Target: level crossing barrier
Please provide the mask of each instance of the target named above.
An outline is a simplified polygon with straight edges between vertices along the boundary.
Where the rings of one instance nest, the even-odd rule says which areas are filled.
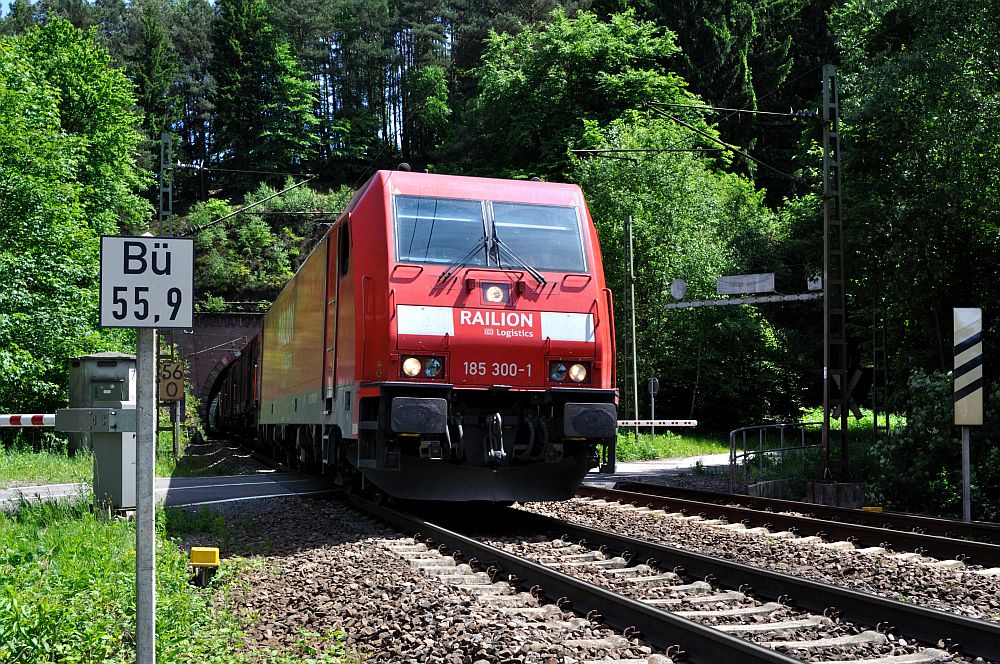
[[[0,414],[0,427],[53,427],[55,424],[55,414]]]
[[[617,424],[619,428],[652,427],[694,427],[698,424],[697,420],[689,419],[648,419],[646,420],[618,420]]]

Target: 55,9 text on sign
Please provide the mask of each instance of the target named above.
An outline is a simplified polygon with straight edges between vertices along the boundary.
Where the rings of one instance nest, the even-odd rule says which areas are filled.
[[[106,327],[158,328],[191,328],[193,323],[193,266],[194,240],[189,238],[101,236],[101,326]]]

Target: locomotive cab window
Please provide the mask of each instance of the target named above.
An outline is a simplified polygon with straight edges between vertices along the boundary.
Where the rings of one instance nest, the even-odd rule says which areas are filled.
[[[579,219],[575,207],[496,202],[492,204],[494,234],[522,260],[535,269],[558,272],[586,272],[586,263]],[[512,267],[505,262],[501,261],[501,267]]]
[[[402,262],[448,264],[460,260],[468,254],[472,248],[481,243],[484,235],[483,207],[481,201],[476,201],[430,197],[395,196],[395,226],[397,259]],[[488,264],[484,247],[475,255],[471,256],[466,264],[473,266],[483,266]]]
[[[579,214],[576,207],[504,202],[487,202],[429,197],[405,196],[395,196],[395,242],[397,258],[400,262],[454,264],[459,263],[464,266],[497,266],[501,268],[517,268],[522,262],[535,269],[557,272],[584,273],[587,268]],[[487,246],[495,248],[487,255]],[[487,237],[500,242],[486,242]]]

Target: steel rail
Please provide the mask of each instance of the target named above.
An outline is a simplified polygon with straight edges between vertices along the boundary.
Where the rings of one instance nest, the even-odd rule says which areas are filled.
[[[927,534],[1000,545],[1000,524],[978,521],[967,523],[957,520],[925,516],[901,512],[876,512],[771,498],[758,497],[739,494],[721,493],[678,487],[670,487],[630,481],[616,483],[616,487],[626,491],[707,502],[721,502],[735,503],[754,509],[806,513],[818,518],[857,523],[873,527],[905,531],[917,531]]]
[[[630,553],[633,560],[654,560],[661,568],[682,567],[685,574],[693,578],[712,578],[723,586],[735,588],[749,584],[756,595],[773,600],[792,598],[796,606],[820,614],[833,606],[844,619],[869,626],[891,625],[904,636],[932,645],[942,641],[953,646],[963,654],[982,657],[994,661],[1000,660],[1000,625],[984,621],[913,605],[882,597],[787,575],[646,541],[634,539],[606,531],[573,524],[537,514],[529,514],[534,527],[562,533],[571,539],[584,540],[591,546],[605,546],[613,552]]]
[[[763,511],[744,507],[723,505],[614,489],[591,487],[580,487],[578,495],[652,507],[712,518],[724,517],[731,522],[740,522],[755,526],[767,526],[771,529],[787,530],[806,535],[818,535],[835,540],[847,540],[864,546],[887,546],[899,551],[914,551],[943,559],[956,558],[987,566],[1000,565],[1000,546],[995,544],[955,539],[927,534],[819,519],[814,517]]]
[[[414,516],[351,496],[350,503],[369,514],[406,532],[418,533],[468,559],[472,557],[501,569],[512,581],[524,586],[539,585],[550,596],[567,598],[575,610],[582,613],[597,612],[606,624],[620,631],[637,630],[639,638],[657,648],[664,649],[679,645],[693,664],[715,664],[728,661],[744,663],[801,664],[799,660],[629,598],[620,595],[434,524]]]

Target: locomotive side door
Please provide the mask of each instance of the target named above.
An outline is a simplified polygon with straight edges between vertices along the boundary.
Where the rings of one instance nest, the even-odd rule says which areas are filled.
[[[336,397],[336,347],[338,320],[338,296],[340,271],[338,262],[340,229],[335,229],[328,235],[327,246],[327,262],[326,320],[325,324],[323,390],[327,411],[332,411],[332,402]]]

